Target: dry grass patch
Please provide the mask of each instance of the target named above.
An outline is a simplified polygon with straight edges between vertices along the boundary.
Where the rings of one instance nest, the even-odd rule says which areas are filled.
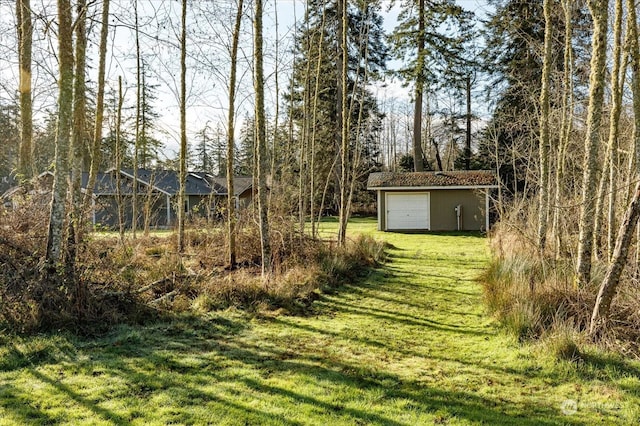
[[[291,312],[304,312],[323,290],[354,280],[367,268],[377,265],[384,257],[384,245],[368,236],[357,237],[344,247],[336,247],[334,243],[313,239],[297,232],[293,219],[273,218],[271,225],[271,237],[273,273],[264,279],[260,274],[261,250],[258,226],[250,217],[241,218],[237,228],[237,266],[230,271],[227,264],[227,239],[224,224],[210,224],[199,229],[191,228],[186,231],[186,247],[183,255],[176,252],[176,235],[172,233],[155,233],[133,239],[128,235],[122,240],[115,234],[89,234],[80,248],[74,276],[70,277],[61,270],[59,279],[51,281],[43,271],[41,261],[44,251],[47,219],[43,209],[34,215],[33,207],[26,204],[13,211],[0,211],[0,316],[0,326],[23,332],[51,329],[69,328],[88,333],[104,330],[114,324],[125,322],[139,322],[162,314],[189,311],[201,312],[232,307],[253,311],[276,310]],[[81,286],[86,289],[87,298],[80,308],[75,290]]]
[[[556,259],[531,255],[535,250],[526,236],[505,228],[496,229],[492,241],[494,257],[481,278],[484,285],[484,301],[489,311],[499,320],[502,325],[520,340],[550,340],[549,344],[554,347],[558,341],[565,341],[560,346],[567,345],[567,349],[551,350],[561,358],[573,358],[581,351],[572,349],[570,341],[577,347],[590,344],[585,334],[588,328],[597,293],[607,267],[605,261],[595,261],[592,267],[592,282],[586,287],[575,286],[575,266],[571,259]],[[601,340],[603,347],[636,356],[640,356],[640,301],[637,297],[640,287],[640,282],[633,272],[635,268],[630,264],[623,278],[624,282],[612,306],[612,320],[608,335]]]

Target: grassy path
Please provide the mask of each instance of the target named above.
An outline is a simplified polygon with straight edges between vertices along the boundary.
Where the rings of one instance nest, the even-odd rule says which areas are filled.
[[[212,314],[209,318],[179,320],[142,328],[122,327],[100,340],[82,341],[48,336],[19,340],[0,337],[0,424],[198,424],[351,425],[488,424],[492,425],[611,424],[639,423],[640,369],[637,363],[597,361],[577,369],[567,364],[551,362],[508,339],[483,313],[479,283],[473,281],[489,260],[485,239],[474,236],[376,234],[392,243],[391,262],[359,284],[350,284],[316,302],[316,314],[305,317],[248,318],[236,311]],[[352,225],[356,231],[375,233],[371,220]]]

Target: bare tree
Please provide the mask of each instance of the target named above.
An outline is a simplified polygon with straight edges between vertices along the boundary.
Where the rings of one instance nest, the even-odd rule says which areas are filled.
[[[622,58],[621,46],[622,42],[622,26],[623,4],[622,0],[615,0],[615,12],[613,38],[613,49],[611,77],[611,109],[609,123],[609,134],[604,161],[605,166],[601,174],[599,186],[596,198],[595,222],[594,227],[594,238],[595,254],[598,258],[602,249],[601,230],[605,222],[607,226],[607,261],[611,257],[615,242],[615,211],[617,166],[619,127],[622,108],[622,95],[623,75],[625,74],[626,62],[624,67],[621,66]],[[606,221],[604,215],[606,197],[609,202],[609,206]],[[609,193],[607,198],[606,196],[607,188]]]
[[[72,127],[73,93],[73,31],[70,0],[57,0],[59,30],[58,34],[59,76],[58,80],[59,88],[54,175],[47,242],[46,261],[52,265],[59,264],[62,260],[64,241],[64,227],[66,207],[66,201],[68,186],[70,134]]]
[[[136,59],[136,105],[135,128],[134,154],[133,159],[133,165],[132,204],[132,236],[135,240],[137,236],[138,198],[138,175],[139,153],[140,137],[141,97],[142,84],[141,83],[141,67],[140,34],[138,8],[138,0],[134,0],[134,13],[135,37]],[[177,217],[180,218],[179,212]]]
[[[110,0],[103,0],[103,4],[101,20],[101,26],[99,51],[98,79],[95,121],[93,135],[92,146],[90,150],[91,154],[91,163],[88,181],[83,202],[83,213],[87,212],[92,202],[93,194],[98,172],[102,158],[102,148],[101,150],[104,112],[105,77],[107,48],[109,27],[108,22],[109,16]],[[115,167],[119,172],[121,165],[119,164]],[[119,85],[121,85],[121,75],[119,78]]]
[[[32,177],[35,173],[35,164],[33,156],[33,129],[32,106],[32,77],[31,73],[32,57],[33,25],[32,26],[30,0],[17,0],[16,4],[17,20],[18,24],[17,28],[19,49],[19,83],[20,105],[20,153],[19,158],[18,171],[23,178],[27,179]]]
[[[75,65],[73,97],[73,125],[71,137],[71,149],[72,153],[71,166],[71,204],[69,225],[69,258],[67,263],[74,263],[77,252],[77,247],[82,237],[82,200],[81,193],[83,152],[86,145],[86,83],[85,79],[87,39],[86,28],[86,19],[87,5],[85,0],[77,0],[76,5],[77,15],[75,25]]]
[[[234,182],[234,167],[233,167],[235,135],[235,105],[237,64],[238,48],[242,17],[243,9],[243,0],[239,0],[238,3],[232,39],[230,72],[229,85],[229,105],[227,125],[227,160],[226,164],[227,184],[227,206],[228,256],[229,268],[232,269],[236,267],[236,243],[235,234],[236,220],[235,205]]]
[[[179,170],[179,189],[177,213],[178,219],[178,228],[177,249],[180,254],[184,251],[185,205],[186,166],[187,148],[186,121],[186,34],[187,0],[182,0],[181,25],[180,48],[180,67],[181,71],[180,86],[180,147]]]
[[[589,90],[589,98],[588,113],[586,125],[585,150],[583,165],[582,193],[579,226],[580,230],[579,235],[577,271],[577,284],[584,287],[590,280],[591,274],[595,205],[596,201],[593,196],[597,189],[597,158],[601,126],[605,81],[608,20],[608,0],[588,0],[588,5],[593,21],[592,51]]]
[[[561,119],[561,133],[557,148],[556,157],[554,192],[554,204],[552,226],[552,232],[555,237],[555,250],[556,258],[559,258],[561,253],[563,244],[559,228],[560,218],[560,206],[562,198],[562,185],[564,180],[566,152],[569,142],[573,126],[573,49],[572,42],[573,38],[572,17],[572,8],[573,0],[562,0],[562,5],[564,14],[565,28],[565,41],[564,52],[562,106]]]
[[[257,164],[258,206],[262,259],[262,277],[267,277],[272,272],[270,237],[268,214],[266,175],[268,168],[265,113],[264,98],[263,40],[263,0],[254,0],[255,4],[254,29],[254,77],[255,99],[256,141]]]
[[[115,138],[115,161],[116,201],[118,213],[118,226],[120,242],[124,246],[125,217],[124,206],[122,194],[122,177],[121,173],[122,157],[122,143],[121,139],[122,117],[122,108],[124,100],[122,85],[122,76],[118,76],[118,98],[116,115]]]
[[[349,114],[347,101],[348,65],[348,37],[347,33],[348,27],[347,0],[338,0],[339,12],[341,16],[338,33],[341,45],[341,53],[338,57],[339,77],[338,87],[339,91],[339,115],[341,127],[340,146],[340,172],[339,191],[340,189],[338,242],[342,247],[346,242],[346,232],[348,217],[347,194],[348,187],[347,182],[349,171]]]
[[[550,115],[550,79],[552,55],[552,39],[551,0],[543,0],[543,10],[545,21],[545,27],[543,61],[540,101],[539,148],[539,170],[540,174],[539,183],[538,242],[539,253],[543,253],[546,245],[547,229],[549,210],[549,194],[550,190],[549,179],[549,165],[550,131],[549,127]]]
[[[424,0],[418,0],[418,24],[417,47],[417,59],[418,63],[417,68],[419,73],[415,81],[413,135],[413,147],[414,169],[417,173],[424,170],[422,146],[422,109],[424,82],[423,73],[423,69],[425,65],[425,8]]]
[[[610,264],[599,290],[590,323],[590,334],[595,335],[605,327],[609,315],[611,304],[617,292],[621,275],[627,260],[629,249],[640,215],[640,182],[635,189],[630,203],[627,208],[619,229]],[[627,0],[627,24],[629,35],[627,44],[632,66],[632,84],[634,119],[634,125],[633,142],[636,147],[640,146],[640,48],[638,38],[637,16],[635,5],[635,0]],[[639,175],[636,169],[635,176]]]

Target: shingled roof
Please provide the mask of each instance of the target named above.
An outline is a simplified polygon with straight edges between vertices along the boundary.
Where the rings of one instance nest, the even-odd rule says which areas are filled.
[[[482,187],[484,188],[497,186],[496,174],[492,171],[482,170],[476,170],[472,171],[457,171],[435,172],[388,172],[370,173],[367,185],[368,189],[412,187]]]

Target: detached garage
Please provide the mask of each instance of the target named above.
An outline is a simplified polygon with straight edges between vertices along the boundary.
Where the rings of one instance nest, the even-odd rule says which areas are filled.
[[[485,230],[489,228],[489,210],[490,190],[497,188],[496,174],[491,171],[451,171],[449,172],[431,172],[397,173],[388,172],[372,173],[368,180],[368,189],[377,191],[378,229],[386,231],[445,231],[466,230],[470,231]]]

